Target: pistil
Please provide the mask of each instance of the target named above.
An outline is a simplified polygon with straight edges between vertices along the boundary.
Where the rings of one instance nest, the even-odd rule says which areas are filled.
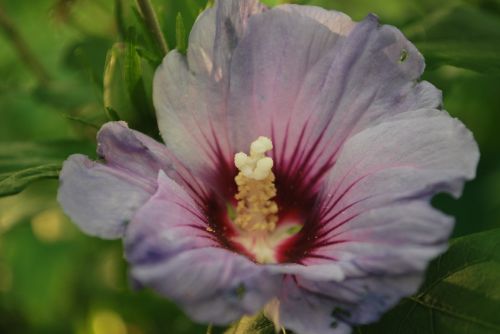
[[[242,230],[250,232],[272,232],[276,228],[276,224],[278,220],[278,207],[276,203],[273,199],[276,195],[276,189],[274,183],[275,177],[272,171],[273,163],[272,158],[265,156],[266,152],[270,151],[273,147],[271,140],[266,137],[260,137],[250,145],[250,156],[242,152],[236,154],[234,160],[236,166],[240,172],[235,179],[238,188],[238,192],[235,197],[238,201],[234,223]]]

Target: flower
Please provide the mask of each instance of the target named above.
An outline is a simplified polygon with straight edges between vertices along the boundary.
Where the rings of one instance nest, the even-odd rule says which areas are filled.
[[[443,191],[459,197],[465,181],[474,178],[479,152],[471,132],[441,109],[441,92],[428,82],[418,80],[425,66],[421,54],[395,27],[381,25],[373,14],[357,24],[342,13],[307,6],[281,5],[270,10],[255,0],[222,0],[199,16],[190,35],[187,57],[174,50],[167,55],[154,77],[154,101],[164,145],[128,127],[124,122],[105,123],[98,135],[98,153],[102,160],[96,163],[81,155],[72,155],[64,164],[58,198],[65,211],[84,232],[104,238],[123,238],[133,280],[177,302],[195,321],[225,324],[265,308],[276,322],[300,334],[349,333],[351,326],[376,321],[383,312],[417,290],[429,261],[445,250],[454,220],[430,206],[432,195]]]

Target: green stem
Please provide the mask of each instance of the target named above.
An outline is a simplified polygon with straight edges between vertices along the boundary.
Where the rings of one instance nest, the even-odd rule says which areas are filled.
[[[126,30],[125,26],[126,26],[124,19],[123,6],[123,0],[115,0],[115,4],[114,11],[117,29],[119,34],[122,41],[126,39]]]
[[[213,325],[211,324],[209,324],[207,330],[206,334],[212,334]]]
[[[167,43],[162,32],[155,12],[150,1],[151,0],[137,0],[137,3],[144,20],[148,28],[153,35],[163,55],[166,55],[168,52],[168,48]]]
[[[50,81],[50,77],[47,71],[42,64],[31,50],[28,45],[19,32],[1,5],[0,6],[0,28],[4,33],[6,37],[12,45],[25,65],[31,70],[38,80],[40,84],[45,85]]]

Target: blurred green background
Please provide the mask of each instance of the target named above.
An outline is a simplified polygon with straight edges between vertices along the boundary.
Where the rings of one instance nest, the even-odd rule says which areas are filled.
[[[31,171],[20,176],[31,182],[33,166],[43,165],[42,176],[55,176],[54,167],[68,155],[77,152],[94,155],[96,131],[102,123],[118,117],[126,120],[134,127],[157,137],[150,99],[152,74],[161,57],[161,52],[150,37],[133,0],[0,0],[0,183],[15,170],[26,169]],[[55,200],[57,179],[38,181],[17,195],[18,189],[12,189],[10,196],[0,198],[0,333],[77,333],[108,334],[175,333],[206,333],[206,327],[193,324],[171,303],[147,291],[134,292],[130,289],[120,243],[100,240],[84,236],[64,216]],[[442,194],[435,199],[435,205],[457,217],[456,237],[500,226],[500,0],[411,0],[312,0],[295,2],[340,10],[359,20],[371,12],[378,14],[382,22],[397,26],[412,40],[426,57],[427,67],[424,77],[444,91],[444,108],[463,121],[474,133],[482,153],[477,179],[467,184],[464,195],[458,202]],[[198,14],[207,5],[206,0],[154,0],[154,5],[170,48],[185,49],[186,35]],[[268,0],[266,4],[275,5],[285,1]]]

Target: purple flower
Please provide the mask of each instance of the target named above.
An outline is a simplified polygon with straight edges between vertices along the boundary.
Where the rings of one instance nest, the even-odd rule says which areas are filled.
[[[268,9],[255,0],[224,0],[202,13],[191,32],[187,58],[174,50],[167,55],[154,78],[154,100],[164,145],[130,129],[122,121],[105,124],[98,134],[100,163],[77,154],[68,158],[62,171],[59,200],[66,212],[86,233],[104,238],[123,238],[133,280],[175,301],[196,321],[225,324],[264,308],[275,321],[296,332],[312,334],[349,333],[352,325],[371,323],[403,297],[416,292],[428,262],[445,250],[454,221],[428,204],[435,193],[447,192],[458,198],[465,181],[473,178],[479,154],[475,141],[464,125],[441,109],[441,93],[430,83],[418,80],[424,69],[423,57],[395,27],[381,25],[373,14],[358,24],[343,14],[314,7],[286,5]]]

